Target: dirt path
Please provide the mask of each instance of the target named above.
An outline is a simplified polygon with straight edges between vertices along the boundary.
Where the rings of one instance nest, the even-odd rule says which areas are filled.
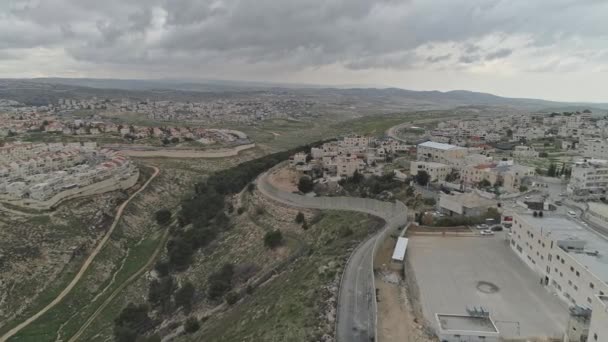
[[[164,246],[169,234],[169,229],[167,228],[163,234],[159,243],[157,247],[154,252],[148,260],[147,263],[138,270],[115,289],[111,294],[98,308],[84,323],[78,331],[67,341],[71,342],[76,341],[86,330],[91,324],[108,305],[121,293],[124,288],[130,284],[135,280],[140,277],[142,273],[143,273],[152,266],[158,256],[161,252]]]
[[[141,192],[146,189],[153,179],[155,179],[159,173],[159,169],[153,166],[154,172],[141,188],[131,195],[126,201],[122,203],[118,209],[113,222],[109,230],[83,264],[78,272],[73,279],[59,295],[45,307],[9,331],[0,338],[0,342],[4,342],[13,336],[50,310],[64,299],[72,290],[80,280],[109,239],[119,222],[124,210],[131,200]]]

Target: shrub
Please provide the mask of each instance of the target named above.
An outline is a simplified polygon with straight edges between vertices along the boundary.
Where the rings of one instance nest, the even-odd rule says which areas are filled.
[[[185,321],[184,326],[184,331],[188,334],[194,333],[195,332],[199,330],[200,326],[200,324],[198,320],[194,317],[190,317]]]
[[[118,317],[114,321],[114,332],[115,340],[121,342],[130,342],[136,340],[137,336],[150,329],[152,325],[152,321],[148,315],[148,306],[144,304],[137,305],[130,303],[124,308],[123,308]]]
[[[304,221],[302,224],[302,229],[304,230],[308,230],[309,226],[307,222],[308,221]]]
[[[528,187],[524,185],[522,185],[519,187],[519,191],[522,192],[526,192],[528,189]]]
[[[237,214],[240,215],[244,213],[245,212],[245,208],[243,207],[239,207],[237,210]]]
[[[167,224],[170,220],[172,215],[170,211],[171,210],[165,209],[167,208],[163,208],[156,211],[155,216],[156,220],[158,224],[163,225]]]
[[[192,303],[193,298],[195,293],[195,288],[193,284],[189,281],[185,281],[183,285],[177,290],[174,296],[176,306],[182,307],[188,311],[191,309]]]
[[[295,222],[299,224],[302,224],[304,222],[305,218],[303,213],[302,212],[298,212],[295,218]]]
[[[221,297],[225,294],[232,289],[232,281],[234,273],[234,268],[232,264],[224,264],[221,269],[211,274],[208,279],[209,285],[207,293],[210,299],[217,299]]]
[[[434,205],[436,204],[436,200],[433,198],[427,198],[423,199],[424,204],[429,205]]]
[[[267,232],[264,237],[264,245],[270,248],[273,249],[281,245],[283,241],[283,237],[281,231],[279,230],[273,230],[275,231]]]
[[[298,189],[303,193],[308,193],[312,191],[314,186],[313,182],[311,178],[307,176],[302,176],[304,177],[301,177],[298,183]]]

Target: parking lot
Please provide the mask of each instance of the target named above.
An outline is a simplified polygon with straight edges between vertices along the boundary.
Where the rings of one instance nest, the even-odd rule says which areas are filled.
[[[420,299],[424,315],[436,330],[435,313],[454,314],[466,314],[466,307],[482,306],[489,311],[503,338],[561,336],[566,329],[568,318],[568,309],[559,299],[544,289],[540,284],[540,278],[528,268],[510,249],[504,238],[505,234],[501,232],[491,237],[467,237],[411,236],[407,254],[413,267],[420,294]]]

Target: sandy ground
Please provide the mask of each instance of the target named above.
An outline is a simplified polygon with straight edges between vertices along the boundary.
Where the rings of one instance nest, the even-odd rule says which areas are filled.
[[[290,192],[298,191],[297,187],[298,177],[298,172],[288,167],[282,167],[271,174],[268,178],[269,182],[275,187],[283,191]]]
[[[375,259],[376,278],[375,281],[378,292],[378,338],[379,342],[419,342],[434,341],[425,335],[410,305],[402,274],[402,268],[390,268],[390,260],[396,241],[393,237],[388,237],[379,249]]]

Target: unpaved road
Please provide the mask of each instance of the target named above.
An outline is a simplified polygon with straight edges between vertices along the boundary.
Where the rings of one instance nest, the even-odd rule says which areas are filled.
[[[65,287],[63,291],[45,307],[21,323],[10,330],[0,338],[0,342],[4,342],[13,336],[50,310],[64,299],[72,290],[80,280],[84,274],[88,269],[96,257],[103,248],[109,239],[118,224],[124,210],[131,200],[141,192],[146,189],[153,179],[157,177],[159,170],[157,167],[152,167],[155,171],[150,178],[145,182],[143,186],[134,193],[120,205],[117,211],[113,222],[109,230],[83,264],[78,272],[69,284]]]
[[[147,263],[138,270],[113,291],[111,295],[103,301],[103,302],[97,309],[85,322],[77,332],[77,333],[68,340],[68,342],[72,342],[77,340],[86,330],[90,325],[99,315],[116,297],[119,294],[130,284],[135,280],[144,272],[151,267],[162,250],[169,234],[169,228],[166,228],[163,234],[157,247],[152,255],[148,260]]]

